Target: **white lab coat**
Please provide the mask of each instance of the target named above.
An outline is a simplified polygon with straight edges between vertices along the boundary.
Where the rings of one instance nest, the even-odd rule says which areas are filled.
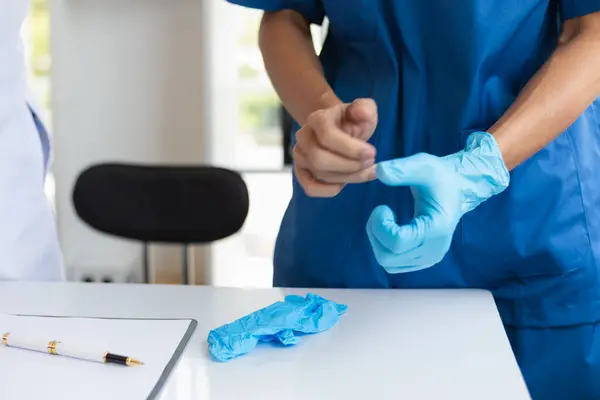
[[[40,280],[51,281],[62,280],[64,275],[54,216],[50,205],[44,193],[44,183],[46,171],[48,165],[49,145],[47,134],[36,126],[32,110],[36,108],[28,99],[25,64],[20,31],[29,7],[29,0],[0,0],[0,281],[11,280]]]

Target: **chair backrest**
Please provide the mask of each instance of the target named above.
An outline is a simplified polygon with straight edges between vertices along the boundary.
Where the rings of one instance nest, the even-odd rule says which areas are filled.
[[[76,181],[73,193],[74,208],[81,219],[93,228],[111,235],[147,242],[178,243],[186,244],[209,243],[229,236],[239,231],[245,222],[249,207],[249,198],[246,184],[237,172],[222,168],[203,166],[153,166],[106,163],[92,166],[83,171]]]

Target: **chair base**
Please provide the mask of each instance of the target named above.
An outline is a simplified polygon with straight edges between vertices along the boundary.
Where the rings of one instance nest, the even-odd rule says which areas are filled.
[[[181,256],[181,263],[182,285],[189,285],[189,244],[183,244]],[[149,245],[147,242],[143,242],[142,251],[142,279],[145,284],[152,283],[150,277],[149,254]]]

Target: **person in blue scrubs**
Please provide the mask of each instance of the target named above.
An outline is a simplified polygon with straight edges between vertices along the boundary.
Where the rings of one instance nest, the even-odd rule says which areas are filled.
[[[260,30],[260,45],[268,73],[282,101],[295,120],[293,196],[281,225],[274,257],[274,285],[282,287],[397,288],[484,288],[493,292],[515,354],[534,400],[600,400],[600,153],[600,0],[420,0],[229,0],[240,5],[265,10]],[[317,55],[311,42],[310,23],[321,24],[326,16],[330,26],[321,54]]]

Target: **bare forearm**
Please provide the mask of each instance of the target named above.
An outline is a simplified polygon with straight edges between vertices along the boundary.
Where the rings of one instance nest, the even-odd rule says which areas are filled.
[[[310,114],[316,110],[330,107],[341,103],[324,77],[320,62],[315,52],[310,31],[310,25],[300,14],[293,11],[270,12],[264,14],[261,25],[259,42],[266,69],[273,84],[278,94],[288,111],[299,124],[303,125]]]
[[[588,21],[588,29],[579,19],[567,22],[559,47],[549,60],[531,80],[505,115],[488,131],[495,136],[503,155],[504,160],[509,170],[514,168],[541,149],[568,128],[578,117],[600,94],[600,29],[591,28]],[[581,18],[597,18],[595,16]]]

